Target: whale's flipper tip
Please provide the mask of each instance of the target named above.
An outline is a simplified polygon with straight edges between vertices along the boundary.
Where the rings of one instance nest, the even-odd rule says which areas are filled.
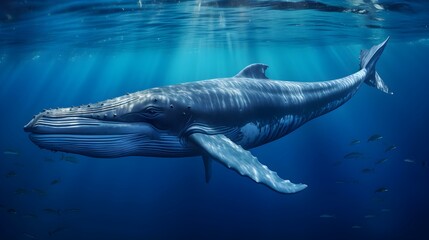
[[[276,190],[283,193],[296,193],[301,191],[307,188],[308,186],[308,185],[300,183],[299,184],[295,184],[291,182],[288,180],[284,180],[282,186],[280,187],[278,187],[282,189],[282,191]]]
[[[303,190],[307,188],[308,186],[308,185],[300,183],[301,184],[295,184],[295,189],[296,191],[294,192],[298,192]]]

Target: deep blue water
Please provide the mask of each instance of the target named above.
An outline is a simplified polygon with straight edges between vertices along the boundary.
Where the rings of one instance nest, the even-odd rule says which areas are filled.
[[[429,57],[429,4],[425,1],[289,1],[140,1],[29,1],[2,1],[0,5],[0,151],[0,239],[317,239],[429,239],[429,139],[428,63]],[[384,40],[388,36],[392,36],[377,66],[380,75],[395,94],[389,95],[364,85],[350,101],[335,111],[311,121],[282,139],[251,150],[258,159],[285,178],[308,184],[308,189],[296,194],[279,194],[214,162],[212,180],[205,184],[203,163],[199,157],[166,159],[158,158],[128,157],[113,159],[99,159],[42,150],[31,142],[22,128],[33,116],[45,108],[65,107],[95,102],[152,87],[234,75],[250,63],[261,62],[270,66],[267,73],[269,78],[297,81],[320,81],[342,77],[357,71],[360,51]],[[382,135],[382,139],[372,142],[366,140],[374,134]],[[345,155],[353,152],[360,153],[358,158],[345,159]],[[359,144],[349,144],[355,139],[361,140]],[[385,151],[391,145],[397,149]]]

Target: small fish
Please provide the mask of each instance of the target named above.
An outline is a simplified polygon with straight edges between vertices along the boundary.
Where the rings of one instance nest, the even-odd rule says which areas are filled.
[[[333,166],[338,166],[342,164],[342,162],[343,161],[339,160],[332,163]]]
[[[362,227],[358,225],[354,225],[353,227],[352,225],[352,229],[361,229]]]
[[[46,208],[44,209],[45,213],[52,214],[60,215],[61,214],[61,210],[59,209]]]
[[[388,209],[384,208],[385,209],[381,209],[381,212],[390,212],[391,210],[392,209]]]
[[[63,160],[74,164],[80,163],[79,162],[77,159],[73,158],[66,158]]]
[[[385,149],[385,152],[388,152],[396,149],[398,148],[394,145],[392,145],[388,147]]]
[[[37,215],[33,214],[26,214],[22,215],[23,218],[32,219],[36,219],[37,217]]]
[[[71,209],[66,209],[61,212],[65,213],[79,213],[82,211],[78,208],[69,208]]]
[[[377,164],[381,164],[387,161],[389,159],[387,158],[383,158],[379,160],[375,163]]]
[[[335,215],[325,214],[323,214],[318,217],[322,218],[335,218]]]
[[[357,139],[353,139],[352,141],[351,139],[350,145],[355,145],[361,143],[361,141]]]
[[[54,159],[50,157],[45,157],[44,160],[46,162],[54,162]]]
[[[17,213],[16,209],[12,208],[10,208],[6,211],[10,214],[17,214]]]
[[[373,135],[368,138],[368,142],[371,142],[381,140],[383,137],[382,136],[378,134],[375,134]]]
[[[373,218],[376,216],[374,215],[370,215],[372,214],[368,215],[365,215],[364,218],[368,219]]]
[[[32,191],[36,193],[40,196],[46,196],[47,194],[44,190],[38,189],[32,189]]]
[[[371,173],[374,171],[374,168],[364,168],[360,170],[362,171],[361,172],[366,174]]]
[[[340,184],[357,184],[360,182],[357,180],[351,180],[347,181],[343,180],[339,180],[335,181],[335,183]]]
[[[77,158],[73,156],[69,156],[62,154],[61,156],[61,160],[76,164],[80,162],[78,160]]]
[[[58,227],[53,230],[48,232],[49,236],[53,236],[53,235],[66,229],[68,228],[60,226]]]
[[[28,190],[23,188],[19,188],[14,191],[14,192],[16,195],[20,195],[28,193]]]
[[[24,236],[31,239],[37,239],[37,237],[35,235],[27,233],[24,232],[23,235]]]
[[[51,181],[51,185],[55,185],[61,182],[61,180],[59,179],[55,179]]]
[[[389,191],[388,190],[388,189],[384,187],[381,187],[375,190],[376,193],[381,193]]]
[[[19,155],[19,152],[18,151],[10,150],[7,150],[3,151],[3,154],[8,155]]]
[[[17,175],[15,171],[9,171],[6,175],[7,178],[13,177]]]
[[[17,162],[13,164],[18,167],[22,167],[25,165],[23,163]]]
[[[344,156],[343,158],[346,159],[360,158],[364,155],[362,153],[358,152],[351,152],[345,155]]]
[[[409,163],[414,163],[415,161],[411,159],[405,159],[402,161]]]
[[[384,203],[385,202],[385,198],[379,197],[373,197],[373,201],[379,203]],[[378,192],[374,191],[375,192],[377,193]]]
[[[363,173],[370,173],[374,171],[374,169],[372,168],[365,168],[360,171]]]
[[[342,184],[346,183],[347,182],[342,180],[338,180],[336,181],[335,182],[335,183]]]
[[[426,167],[427,165],[427,161],[422,161],[422,167]]]

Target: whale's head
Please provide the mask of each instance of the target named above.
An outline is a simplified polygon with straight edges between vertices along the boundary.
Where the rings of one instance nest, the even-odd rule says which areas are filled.
[[[28,124],[24,126],[24,130],[29,133],[29,138],[38,146],[45,149],[78,154],[95,157],[116,157],[137,155],[142,156],[176,156],[185,155],[188,150],[180,138],[181,126],[186,123],[188,109],[155,89],[151,91],[143,91],[126,95],[94,104],[90,104],[74,107],[45,110],[35,116]]]

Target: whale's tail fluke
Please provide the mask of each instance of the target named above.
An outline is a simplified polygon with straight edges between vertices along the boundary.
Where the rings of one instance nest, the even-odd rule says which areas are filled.
[[[386,93],[392,94],[394,93],[390,92],[388,87],[383,81],[379,75],[376,71],[375,67],[377,62],[383,51],[389,39],[389,36],[387,39],[378,45],[373,46],[371,49],[367,50],[362,50],[360,56],[360,65],[361,69],[365,68],[367,71],[367,76],[364,82],[369,85],[374,87]]]

